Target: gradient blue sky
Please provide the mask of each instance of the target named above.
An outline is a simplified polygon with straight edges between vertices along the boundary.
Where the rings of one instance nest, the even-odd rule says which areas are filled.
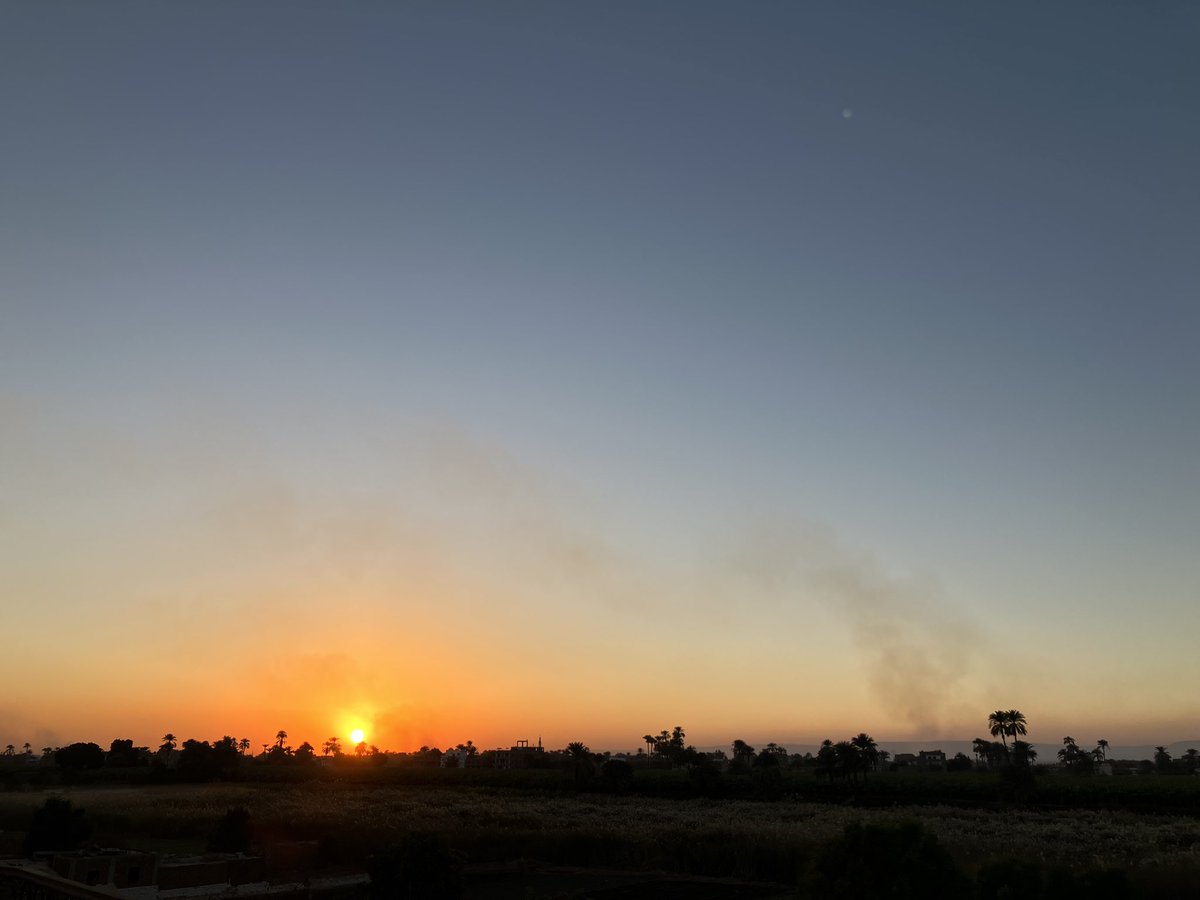
[[[817,740],[865,729],[883,738],[975,737],[992,708],[1024,709],[1036,739],[1093,731],[1114,740],[1166,742],[1200,736],[1194,650],[1200,585],[1200,53],[1200,7],[1187,3],[28,3],[5,3],[0,38],[0,566],[4,630],[22,637],[0,660],[0,680],[27,686],[0,703],[0,741],[73,739],[287,730],[311,741],[359,722],[387,746],[546,737],[619,748],[680,721],[698,742]]]

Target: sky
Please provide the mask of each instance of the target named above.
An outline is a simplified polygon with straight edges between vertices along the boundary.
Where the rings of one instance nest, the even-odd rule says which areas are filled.
[[[1185,2],[437,3],[46,3],[5,2],[0,47],[0,560],[0,742],[41,746],[125,737],[154,746],[162,735],[322,741],[360,726],[383,749],[538,740],[620,750],[680,723],[697,746],[769,741],[797,745],[868,731],[880,741],[973,739],[994,708],[1023,710],[1034,742],[1166,743],[1200,737],[1195,641],[1200,584],[1200,55],[1200,7]]]

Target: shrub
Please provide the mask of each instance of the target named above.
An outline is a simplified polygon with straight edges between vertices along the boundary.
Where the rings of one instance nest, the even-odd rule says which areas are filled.
[[[208,850],[212,852],[235,853],[245,853],[251,849],[251,837],[250,814],[245,808],[240,806],[228,809],[208,838]]]
[[[91,827],[86,818],[84,809],[73,809],[71,801],[60,798],[52,797],[46,800],[44,805],[34,813],[25,840],[25,852],[29,854],[45,850],[66,850],[78,848],[91,834]]]
[[[605,790],[611,793],[623,794],[628,792],[632,786],[634,775],[634,768],[628,761],[620,759],[608,759],[601,767],[601,782]]]
[[[827,900],[940,900],[957,900],[970,894],[970,883],[954,864],[946,850],[939,845],[937,839],[916,822],[903,822],[893,825],[865,825],[854,823],[847,826],[842,836],[827,843],[820,852],[815,866],[812,895]]]
[[[372,896],[381,900],[423,900],[427,898],[451,898],[461,896],[462,890],[459,861],[439,835],[428,833],[414,833],[405,837],[399,845],[373,858],[369,865]]]
[[[721,774],[718,768],[711,763],[702,763],[702,764],[690,767],[687,774],[689,787],[694,794],[710,798],[714,798],[720,795],[722,786]]]

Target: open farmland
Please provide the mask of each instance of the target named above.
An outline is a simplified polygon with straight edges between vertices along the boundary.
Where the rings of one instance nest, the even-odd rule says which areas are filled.
[[[418,831],[439,834],[472,865],[528,859],[540,863],[601,868],[647,869],[789,884],[799,882],[814,853],[853,822],[871,824],[916,821],[934,835],[969,876],[990,861],[1012,858],[1078,870],[1099,866],[1124,868],[1135,885],[1193,885],[1200,876],[1200,823],[1193,817],[1127,811],[963,808],[947,805],[852,806],[794,800],[709,799],[526,792],[495,787],[442,785],[366,786],[329,781],[260,786],[227,784],[126,787],[66,787],[54,791],[86,810],[100,843],[181,850],[201,850],[220,817],[233,806],[248,809],[259,842],[317,841],[319,866],[350,866]],[[0,829],[20,829],[46,797],[46,791],[0,793]]]

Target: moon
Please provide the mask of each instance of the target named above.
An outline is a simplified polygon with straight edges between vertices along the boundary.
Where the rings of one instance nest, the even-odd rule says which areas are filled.
[[[356,745],[363,742],[365,738],[364,731],[360,728],[356,728],[351,731],[350,736],[351,741]]]

